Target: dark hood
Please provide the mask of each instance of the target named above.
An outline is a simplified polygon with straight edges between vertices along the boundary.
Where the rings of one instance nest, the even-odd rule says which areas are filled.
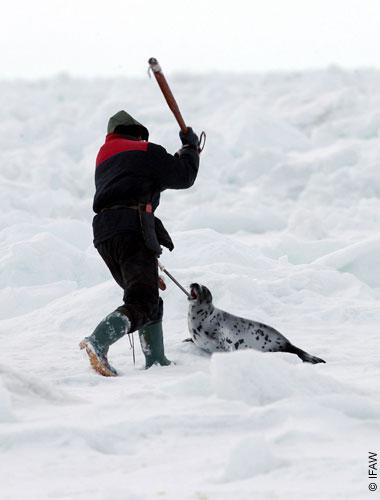
[[[113,115],[109,120],[107,130],[107,134],[114,133],[117,126],[121,126],[126,127],[130,127],[133,132],[132,134],[133,136],[137,129],[142,138],[142,139],[147,141],[149,137],[149,132],[147,128],[136,120],[133,117],[123,110],[122,110]]]

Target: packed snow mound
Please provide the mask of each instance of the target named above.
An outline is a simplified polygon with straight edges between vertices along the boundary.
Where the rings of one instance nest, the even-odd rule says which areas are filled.
[[[273,473],[274,470],[281,466],[286,465],[284,461],[275,456],[270,443],[258,435],[257,437],[249,437],[236,444],[231,451],[221,480],[228,482],[249,479],[261,474]]]
[[[352,274],[371,287],[376,288],[380,288],[380,269],[379,265],[380,247],[380,236],[355,243],[318,259],[313,263],[325,266],[330,266],[342,272],[347,272]]]
[[[68,402],[72,403],[78,400],[52,384],[48,382],[41,381],[36,377],[29,374],[27,375],[0,364],[0,381],[2,385],[9,397],[12,397],[16,400],[24,398],[31,403],[36,399],[46,401],[52,403],[63,403]]]
[[[56,237],[50,233],[42,232],[27,240],[20,241],[9,246],[9,251],[0,261],[0,280],[6,286],[42,285],[56,281],[74,281],[80,285],[97,283],[92,279],[98,268],[98,259],[95,254],[91,255],[76,248],[60,238]]]
[[[12,405],[11,397],[9,392],[5,386],[3,381],[0,378],[0,423],[5,422],[12,422],[15,420],[15,416],[13,412]]]
[[[269,404],[290,397],[311,397],[319,395],[345,392],[343,386],[337,381],[323,374],[323,368],[315,366],[309,366],[303,363],[294,355],[278,353],[260,353],[253,350],[245,350],[237,352],[213,354],[211,362],[211,375],[215,391],[218,396],[226,399],[239,400],[258,406]]]

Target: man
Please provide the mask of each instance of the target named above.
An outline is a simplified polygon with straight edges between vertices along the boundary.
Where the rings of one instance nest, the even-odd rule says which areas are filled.
[[[170,364],[164,353],[162,326],[163,304],[158,291],[159,280],[157,258],[162,253],[161,244],[171,250],[174,246],[169,235],[159,219],[153,215],[160,201],[160,193],[166,189],[186,189],[193,185],[198,172],[199,162],[199,140],[190,127],[186,134],[179,132],[183,147],[173,157],[161,146],[148,142],[149,131],[144,126],[124,111],[120,111],[109,119],[106,139],[97,156],[95,176],[96,191],[93,206],[95,214],[93,222],[94,244],[116,281],[124,289],[123,304],[101,321],[92,334],[80,342],[80,348],[86,350],[92,367],[102,376],[116,376],[117,372],[109,363],[107,357],[109,347],[123,336],[138,330],[147,369],[154,364],[166,365]]]

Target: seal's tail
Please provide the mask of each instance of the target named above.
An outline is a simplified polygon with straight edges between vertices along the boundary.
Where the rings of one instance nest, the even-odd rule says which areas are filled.
[[[314,364],[321,363],[326,363],[324,360],[318,357],[312,355],[298,348],[291,344],[287,347],[286,351],[292,353],[296,354],[303,362],[306,362]]]

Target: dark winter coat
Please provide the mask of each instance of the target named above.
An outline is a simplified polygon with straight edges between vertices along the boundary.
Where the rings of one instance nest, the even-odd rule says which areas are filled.
[[[160,198],[160,193],[166,189],[185,189],[192,186],[196,178],[199,165],[199,155],[197,151],[186,146],[173,156],[167,152],[163,147],[152,143],[112,133],[106,136],[105,144],[101,147],[97,157],[95,177],[96,191],[93,204],[93,208],[96,213],[93,221],[94,245],[120,234],[129,234],[134,231],[141,234],[140,220],[138,211],[130,207],[135,206],[141,203],[152,202],[154,212],[159,204]],[[170,239],[165,241],[158,234],[160,243],[168,248],[172,247]],[[157,218],[156,224],[163,227],[161,223]]]

